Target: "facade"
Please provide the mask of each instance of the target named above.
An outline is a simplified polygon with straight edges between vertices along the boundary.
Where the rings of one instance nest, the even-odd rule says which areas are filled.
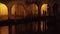
[[[59,18],[59,15],[60,15],[59,13],[60,13],[60,0],[0,0],[0,22],[1,22],[1,24],[0,25],[1,25],[1,27],[0,27],[0,34],[29,34],[30,33],[30,34],[34,34],[34,33],[40,33],[40,34],[44,33],[46,31],[48,32],[46,34],[54,34],[55,31],[54,31],[54,28],[56,30],[56,27],[57,27],[58,30],[57,30],[58,32],[57,33],[59,33],[59,31],[60,29],[59,29],[59,25],[60,23],[59,23],[59,20],[60,18]],[[48,18],[46,20],[43,19],[47,16],[47,17],[50,17],[51,16],[55,17],[53,18],[53,19],[51,18],[52,20],[50,20],[50,18]],[[4,25],[6,25],[5,23],[7,19],[7,22],[9,25],[6,26],[2,26],[1,24],[3,23]],[[58,8],[56,6],[57,10],[55,10],[53,7],[55,6],[55,4],[58,4]],[[54,18],[58,18],[54,20]],[[57,20],[57,22],[54,21]],[[41,30],[38,29],[40,28]],[[37,18],[38,16],[39,18]],[[46,24],[48,24],[47,26]],[[57,26],[54,26],[57,25]],[[41,20],[39,21],[39,20]],[[11,23],[13,23],[11,24]],[[43,24],[43,23],[45,23]],[[50,24],[52,24],[50,25]],[[53,25],[51,26],[51,25]],[[5,32],[3,33],[3,32]],[[54,9],[54,10],[53,10]],[[56,12],[55,12],[56,11]],[[55,24],[54,23],[55,23]],[[44,25],[45,24],[45,25]],[[54,24],[54,25],[53,24]],[[58,27],[57,27],[58,26]],[[52,29],[51,28],[52,28]],[[51,30],[50,30],[51,29]],[[52,31],[53,30],[53,31]],[[51,32],[50,31],[51,31]]]

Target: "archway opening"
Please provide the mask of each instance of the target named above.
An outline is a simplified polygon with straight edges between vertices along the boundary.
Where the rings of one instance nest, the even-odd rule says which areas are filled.
[[[7,20],[8,18],[8,9],[6,5],[2,3],[0,3],[0,20]]]
[[[44,4],[42,4],[41,9],[41,16],[49,16],[49,9],[50,11],[48,4],[46,3]],[[48,29],[47,25],[45,25],[47,20],[43,21],[41,21],[40,28],[41,26],[41,30],[42,32],[47,30]]]
[[[25,5],[17,3],[16,3],[12,6],[11,11],[11,19],[16,19],[14,20],[20,19],[24,19],[25,18],[27,14],[25,10]],[[16,28],[14,24],[12,27],[14,27],[12,29],[12,33],[14,34],[16,30],[16,33],[18,33],[26,30],[26,25],[24,24],[18,24],[17,26],[16,24]],[[16,23],[17,23],[17,22],[16,21]]]
[[[8,20],[8,8],[5,4],[1,3],[0,4],[0,21],[3,21]],[[0,34],[8,34],[9,33],[8,28],[8,26],[2,26],[4,27],[0,27]],[[4,23],[5,23],[5,22],[4,21]]]
[[[26,17],[26,12],[24,7],[25,6],[21,4],[17,4],[17,3],[13,5],[11,10],[12,20],[14,18],[21,19],[25,17]]]
[[[48,15],[48,7],[49,9],[48,4],[42,4],[41,9],[41,16],[45,15],[44,14],[45,12],[47,17]]]
[[[28,9],[29,7],[29,14],[30,12],[32,16],[38,16],[38,6],[36,4],[33,4],[29,5]]]

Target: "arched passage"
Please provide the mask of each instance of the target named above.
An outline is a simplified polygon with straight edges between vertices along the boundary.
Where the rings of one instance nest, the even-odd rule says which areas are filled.
[[[38,6],[35,4],[30,4],[32,5],[28,5],[30,6],[28,7],[30,12],[28,13],[32,12],[30,13],[34,16],[38,16]]]
[[[6,5],[2,3],[0,3],[0,20],[7,20],[8,18],[8,9]]]
[[[21,19],[25,18],[27,14],[25,10],[25,5],[17,3],[13,4],[13,5],[11,9],[12,20],[13,18],[16,19]],[[17,26],[16,24],[16,28],[13,24],[13,26],[12,30],[13,28],[12,33],[15,33],[15,30],[17,34],[18,33],[22,31],[25,31],[26,29],[26,25],[24,24],[18,24]]]
[[[44,4],[42,4],[41,9],[41,16],[49,16],[50,9],[48,8],[50,8],[48,4],[46,3]],[[47,20],[44,21],[41,21],[41,25],[40,23],[41,27],[40,25],[41,29],[42,32],[45,30],[46,31],[48,29],[47,25],[44,24],[47,22]],[[43,26],[44,25],[44,28]],[[45,29],[45,28],[46,28],[47,29]],[[44,30],[43,30],[43,29],[44,29]]]
[[[8,8],[5,4],[1,3],[0,4],[0,21],[8,20]],[[8,34],[9,33],[8,28],[8,26],[2,26],[4,27],[0,27],[0,34]],[[4,21],[4,23],[5,23],[5,22]]]
[[[13,5],[11,9],[11,15],[16,17],[17,19],[21,18],[20,19],[25,17],[26,16],[26,12],[24,6],[24,5],[16,3],[16,4]]]
[[[29,15],[31,15],[33,17],[37,17],[38,15],[38,8],[37,4],[33,4],[35,3],[28,5],[28,10],[27,8]],[[38,30],[38,22],[37,21],[35,22],[30,23],[30,26],[32,26],[31,29],[32,27],[32,31],[37,32]]]
[[[44,12],[46,12],[46,16],[48,16],[48,7],[49,9],[48,4],[42,4],[41,9],[41,16],[43,16]]]

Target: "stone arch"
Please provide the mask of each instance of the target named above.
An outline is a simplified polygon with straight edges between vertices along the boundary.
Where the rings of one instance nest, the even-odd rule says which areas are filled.
[[[34,16],[38,16],[38,8],[37,4],[33,4],[35,3],[29,5],[27,11],[28,9],[28,12]]]
[[[13,16],[22,18],[26,17],[27,13],[26,15],[25,6],[24,5],[19,3],[16,3],[12,5],[11,11],[11,15],[13,15]]]
[[[5,4],[1,3],[0,4],[0,20],[7,20],[8,18],[8,8]]]
[[[0,21],[3,21],[8,20],[8,6],[7,8],[6,4],[2,3],[0,3]],[[1,33],[0,31],[1,34],[8,34],[9,33],[8,26],[4,26],[0,28]],[[5,33],[3,33],[3,32],[4,32]]]
[[[50,7],[47,3],[43,3],[45,4],[42,4],[41,9],[41,16],[43,16],[44,12],[46,12],[46,16],[48,16],[50,13],[51,8]]]
[[[48,16],[49,16],[50,12],[50,8],[48,4],[49,3],[43,3],[41,7],[41,16],[45,16],[43,15]],[[42,33],[44,30],[46,30],[47,31],[48,30],[48,26],[46,25],[44,25],[44,29],[43,31],[43,24],[44,24],[42,20],[40,25]],[[44,14],[45,11],[46,14]],[[46,19],[46,21],[47,21],[47,20]],[[44,22],[45,22],[45,21],[44,20]],[[46,29],[45,28],[46,26]]]

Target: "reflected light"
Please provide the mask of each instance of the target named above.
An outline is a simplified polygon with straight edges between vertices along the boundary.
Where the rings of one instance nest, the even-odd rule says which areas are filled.
[[[38,30],[38,22],[36,22],[35,27],[35,32],[39,31]]]
[[[15,34],[15,25],[12,25],[12,34]]]
[[[8,26],[3,26],[2,28],[1,26],[0,34],[9,34],[9,31]]]
[[[46,26],[45,24],[42,20],[40,26],[42,32],[45,30],[46,31],[48,30],[47,24]],[[44,28],[43,26],[44,24]],[[45,29],[45,28],[46,28],[47,29]],[[44,30],[43,30],[43,29],[44,29]]]
[[[40,28],[41,26],[41,30],[43,33],[43,21],[41,21]]]
[[[32,22],[32,28],[34,32],[37,32],[38,30],[38,22],[34,23],[36,22]]]

